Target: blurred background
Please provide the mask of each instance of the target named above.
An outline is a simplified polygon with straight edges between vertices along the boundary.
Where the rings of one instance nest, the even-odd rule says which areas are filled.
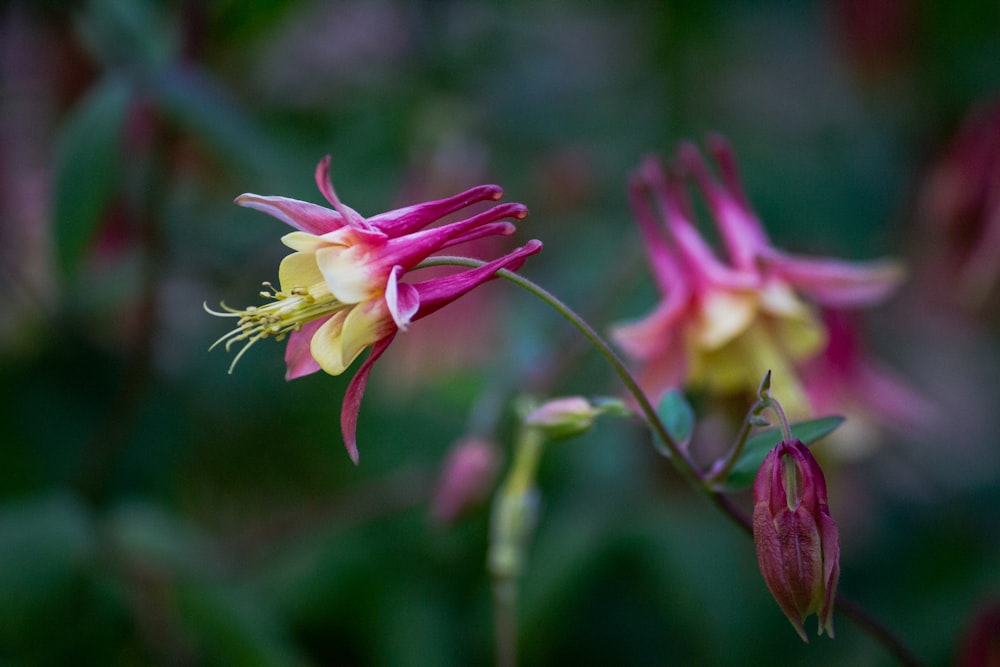
[[[208,348],[231,324],[205,314],[203,306],[256,304],[261,281],[276,279],[284,224],[231,203],[243,191],[323,202],[311,178],[318,159],[331,153],[333,181],[342,200],[366,216],[493,181],[532,210],[515,237],[479,250],[491,257],[538,237],[546,246],[522,271],[574,306],[599,329],[648,313],[656,297],[625,198],[625,180],[642,156],[715,131],[728,135],[739,157],[749,197],[777,245],[790,251],[863,259],[895,254],[908,264],[910,279],[893,301],[864,315],[870,351],[934,408],[918,428],[870,413],[851,416],[839,437],[865,443],[827,461],[831,508],[842,532],[841,587],[894,629],[929,664],[954,664],[973,617],[1000,599],[1000,356],[995,277],[1000,260],[1000,4],[985,0],[710,1],[701,3],[399,0],[23,1],[0,2],[0,276],[6,287],[0,341],[0,665],[479,665],[493,662],[490,580],[485,571],[488,501],[447,522],[430,512],[442,462],[463,437],[490,437],[499,470],[509,461],[510,399],[517,394],[615,394],[622,388],[573,330],[528,295],[498,281],[400,336],[375,368],[358,424],[361,467],[352,466],[342,446],[338,415],[347,377],[316,375],[285,383],[282,344],[261,342],[227,375],[232,355]],[[839,616],[835,638],[800,642],[763,585],[752,542],[673,475],[636,422],[604,419],[586,436],[550,447],[540,468],[541,512],[520,599],[521,657],[525,665],[895,664],[883,648]],[[702,439],[731,438],[731,426],[706,419],[698,426]]]

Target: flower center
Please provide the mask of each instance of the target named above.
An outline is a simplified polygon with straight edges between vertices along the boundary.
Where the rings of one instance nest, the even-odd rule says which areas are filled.
[[[233,309],[221,303],[222,313],[204,306],[206,311],[214,316],[239,318],[236,327],[213,343],[211,349],[224,342],[228,352],[235,342],[246,341],[235,356],[229,369],[230,374],[242,355],[255,343],[268,337],[281,342],[290,332],[299,330],[305,324],[352,306],[341,302],[328,292],[318,295],[311,292],[309,288],[297,286],[285,291],[277,289],[269,282],[263,282],[265,289],[260,292],[260,297],[273,300],[261,306],[249,306],[243,310]]]

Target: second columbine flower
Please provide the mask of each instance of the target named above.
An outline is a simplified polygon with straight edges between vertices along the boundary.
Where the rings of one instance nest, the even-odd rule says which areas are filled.
[[[640,229],[662,300],[651,315],[615,329],[614,337],[628,355],[643,364],[640,382],[655,399],[670,389],[691,386],[719,395],[754,392],[760,379],[769,369],[784,385],[782,392],[790,412],[798,417],[809,413],[803,387],[797,375],[801,363],[819,353],[826,343],[826,331],[815,307],[837,308],[867,306],[890,295],[903,277],[901,268],[893,261],[862,263],[788,255],[773,246],[743,193],[732,150],[718,137],[708,143],[718,166],[719,179],[714,176],[693,144],[682,144],[668,170],[652,156],[644,161],[629,183],[629,200]],[[726,252],[721,258],[700,234],[687,187],[692,182],[703,197]]]

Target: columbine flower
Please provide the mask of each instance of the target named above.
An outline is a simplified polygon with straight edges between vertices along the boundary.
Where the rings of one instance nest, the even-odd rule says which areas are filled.
[[[647,318],[615,329],[614,337],[628,354],[644,364],[641,382],[654,397],[687,384],[721,394],[756,390],[759,379],[769,370],[788,385],[782,388],[792,414],[806,413],[804,394],[795,374],[795,365],[821,351],[826,341],[825,331],[815,312],[815,304],[838,308],[873,304],[889,295],[899,283],[902,270],[890,260],[863,264],[788,255],[774,248],[744,195],[731,149],[719,138],[713,138],[709,146],[720,167],[721,182],[713,177],[698,151],[690,144],[681,145],[674,170],[667,172],[656,158],[647,158],[630,181],[629,200],[640,228],[663,301]],[[684,180],[691,177],[705,199],[725,247],[728,264],[720,259],[698,231]]]
[[[503,218],[523,218],[528,211],[522,204],[502,203],[461,221],[424,230],[427,225],[476,202],[499,200],[503,191],[495,185],[479,186],[450,198],[414,205],[367,218],[340,202],[329,181],[329,156],[320,161],[315,176],[318,187],[333,209],[283,197],[242,194],[235,203],[265,212],[299,230],[282,237],[282,242],[295,251],[280,263],[278,289],[266,282],[262,296],[271,302],[238,310],[222,306],[225,312],[213,314],[238,318],[237,327],[215,343],[224,342],[228,350],[237,341],[243,344],[229,371],[252,344],[264,338],[288,339],[285,357],[288,381],[321,370],[335,376],[343,373],[368,346],[373,350],[348,387],[341,415],[345,446],[355,464],[358,460],[355,431],[358,410],[371,367],[390,344],[397,331],[444,306],[491,278],[501,269],[516,270],[528,256],[541,251],[541,242],[532,241],[511,253],[475,269],[416,283],[402,283],[401,278],[426,258],[444,248],[484,236],[513,233],[514,225]]]
[[[832,612],[839,575],[839,541],[838,530],[829,513],[825,480],[821,469],[806,446],[800,440],[782,441],[769,453],[760,468],[754,484],[753,530],[760,569],[770,592],[804,641],[808,641],[803,625],[804,618],[813,613],[818,615],[820,635],[824,632],[833,637]]]
[[[917,212],[933,234],[928,289],[940,291],[949,299],[957,299],[963,305],[981,311],[994,304],[1000,284],[1000,99],[978,105],[968,116],[945,154],[936,165],[927,180]]]

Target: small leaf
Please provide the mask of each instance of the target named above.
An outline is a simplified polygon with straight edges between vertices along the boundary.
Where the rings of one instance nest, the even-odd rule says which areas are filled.
[[[88,245],[92,240],[115,190],[121,173],[122,152],[121,145],[121,129],[131,97],[130,85],[122,79],[110,77],[100,83],[75,110],[62,129],[58,140],[55,172],[54,219],[59,264],[66,275],[71,275],[75,272]]]
[[[693,409],[687,401],[683,393],[677,390],[670,390],[664,395],[659,404],[657,413],[668,433],[680,447],[685,447],[689,442],[695,423],[695,417]]]
[[[732,468],[724,484],[726,491],[736,491],[747,487],[752,484],[759,468],[769,451],[782,441],[781,429],[770,429],[751,436],[745,444],[740,458]],[[792,437],[801,440],[805,445],[810,445],[838,428],[845,421],[843,416],[830,416],[796,423],[790,426]]]

